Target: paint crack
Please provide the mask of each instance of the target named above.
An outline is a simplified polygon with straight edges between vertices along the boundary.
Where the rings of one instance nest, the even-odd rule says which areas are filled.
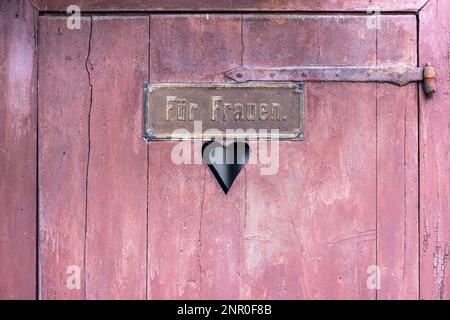
[[[86,71],[88,75],[88,83],[90,91],[87,125],[87,158],[85,178],[85,215],[84,246],[84,251],[83,255],[84,263],[84,291],[85,299],[87,299],[87,258],[87,249],[88,219],[88,198],[89,176],[90,159],[91,149],[91,117],[93,97],[93,85],[91,79],[91,73],[88,64],[90,63],[91,47],[92,37],[93,21],[91,16],[90,18],[90,26],[88,47],[88,51],[87,56],[85,61],[85,65]]]

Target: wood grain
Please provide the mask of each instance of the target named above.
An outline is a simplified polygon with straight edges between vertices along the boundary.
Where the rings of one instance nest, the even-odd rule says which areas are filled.
[[[290,299],[375,299],[377,291],[367,288],[367,269],[376,264],[376,88],[373,84],[327,83],[311,83],[306,86],[305,141],[301,143],[280,143],[280,171],[276,176],[261,177],[258,168],[248,169],[246,228],[242,231],[246,240],[244,249],[241,292],[245,298]],[[367,18],[352,16],[345,17],[321,16],[268,16],[257,15],[244,18],[244,66],[277,67],[296,65],[376,65],[376,30],[367,28]],[[308,30],[302,34],[295,30]],[[302,54],[297,54],[299,46]]]
[[[40,11],[50,11],[65,12],[69,5],[79,5],[83,11],[183,11],[359,11],[366,12],[371,8],[378,8],[383,11],[396,11],[417,12],[425,4],[427,0],[410,0],[406,1],[386,0],[303,0],[231,0],[215,1],[201,0],[197,1],[193,0],[132,0],[126,1],[112,0],[31,0],[38,7]]]
[[[202,275],[201,290],[201,297],[204,299],[239,299],[241,286],[241,270],[240,266],[242,238],[241,227],[246,211],[246,172],[244,169],[236,179],[232,187],[226,196],[219,187],[216,180],[209,169],[205,168],[206,174],[204,183],[203,204],[200,212],[201,216],[200,232],[201,264]]]
[[[239,65],[241,60],[240,40],[241,20],[239,15],[230,16],[214,15],[198,15],[194,16],[182,15],[170,15],[166,16],[152,16],[150,30],[151,37],[150,56],[150,82],[218,82],[231,81],[224,76],[225,72]]]
[[[175,143],[154,143],[149,145],[149,190],[148,263],[149,267],[148,274],[148,299],[201,299],[201,271],[200,223],[204,189],[203,185],[206,174],[205,167],[198,165],[173,165],[171,157],[171,153]]]
[[[450,299],[450,278],[448,274],[450,250],[450,224],[449,220],[450,196],[450,181],[449,177],[450,165],[448,150],[450,150],[450,111],[449,107],[450,83],[450,60],[449,56],[450,38],[450,24],[448,17],[450,10],[450,2],[431,0],[425,8],[420,12],[420,64],[429,62],[436,68],[438,76],[438,92],[431,98],[427,98],[421,93],[420,100],[420,256],[420,276],[421,280],[420,295],[421,299]]]
[[[417,89],[414,84],[401,88],[389,85],[342,83],[309,83],[306,88],[306,140],[299,143],[281,142],[279,172],[272,176],[261,176],[262,165],[247,165],[226,197],[209,171],[204,165],[175,165],[170,157],[176,143],[166,142],[147,145],[142,141],[142,86],[144,82],[193,82],[212,83],[225,81],[224,72],[237,66],[279,67],[293,65],[372,65],[388,63],[417,64],[415,16],[383,16],[380,31],[367,28],[367,16],[349,15],[338,18],[327,15],[298,16],[206,14],[189,16],[169,14],[146,17],[93,17],[92,29],[87,17],[79,31],[64,30],[63,18],[41,17],[40,34],[45,49],[40,53],[40,87],[44,91],[39,101],[43,106],[39,121],[41,216],[41,294],[42,298],[225,299],[374,299],[418,298],[418,252]],[[421,195],[425,226],[433,226],[421,230],[424,244],[433,239],[434,243],[422,248],[421,274],[429,278],[422,288],[422,297],[445,297],[447,246],[445,214],[445,163],[434,156],[446,157],[436,136],[439,131],[425,131],[422,137],[421,172],[440,172],[439,179],[431,175],[422,182],[423,190],[439,190],[439,197],[432,192]],[[81,291],[68,291],[65,287],[65,269],[69,263],[85,265]],[[439,106],[439,113],[421,107],[422,130],[435,123],[442,131],[446,112]],[[368,289],[368,268],[377,264],[381,267],[381,290]],[[446,92],[442,92],[433,100],[422,99],[422,104],[444,100]],[[443,55],[438,66],[449,67]],[[201,152],[199,143],[192,154]],[[425,48],[433,48],[425,41]]]
[[[0,164],[0,299],[34,299],[36,295],[36,184],[37,158],[36,153],[37,115],[37,59],[35,34],[37,25],[37,13],[27,1],[8,1],[0,2]]]
[[[90,18],[83,18],[80,30],[67,30],[65,18],[41,17],[39,25],[40,48],[39,53],[39,107],[39,216],[40,224],[39,228],[40,276],[40,299],[85,299],[85,260],[86,176],[88,157],[90,90],[89,77],[86,68],[86,62],[89,52],[89,43],[91,24]],[[74,273],[70,266],[79,267],[81,279],[79,289],[70,289],[67,285],[67,280]]]
[[[86,279],[86,299],[146,299],[146,286],[147,210],[147,147],[142,138],[143,83],[148,79],[148,55],[149,23],[148,17],[135,18],[131,17],[94,17],[92,22],[91,51],[87,62],[92,88],[92,98],[89,119],[89,158],[87,190]]]
[[[244,16],[243,29],[243,40],[244,46],[243,57],[244,65],[248,67],[265,67],[270,68],[292,66],[317,66],[326,65],[330,66],[355,65],[374,65],[376,61],[376,29],[367,28],[369,21],[367,17],[355,16],[333,16],[325,15],[301,16],[291,15],[287,16],[273,15],[251,15]]]
[[[280,167],[277,176],[260,176],[261,165],[247,167],[247,209],[242,231],[241,278],[241,298],[250,299],[375,299],[375,291],[367,288],[366,284],[368,267],[375,264],[376,213],[375,209],[376,197],[376,131],[376,92],[371,84],[315,83],[307,86],[307,107],[305,117],[306,132],[305,141],[301,143],[280,142]]]
[[[418,170],[417,85],[413,84],[401,88],[385,84],[377,84],[377,222],[377,265],[381,268],[380,281],[381,287],[378,291],[378,299],[386,300],[399,299],[417,299],[419,288],[418,265]],[[395,16],[383,18],[380,22],[380,28],[377,33],[377,65],[394,63],[415,65],[417,61],[417,33],[416,18],[411,16]]]
[[[148,76],[148,18],[93,18],[92,25],[89,18],[84,19],[80,30],[67,30],[65,18],[42,17],[40,33],[42,40],[40,83],[43,92],[39,100],[43,107],[40,114],[40,160],[41,273],[41,297],[45,299],[55,298],[80,299],[146,299],[147,197],[147,147],[142,138],[142,87]],[[80,266],[82,271],[82,287],[78,290],[70,290],[66,287],[67,269],[70,265]]]
[[[416,90],[414,85],[402,89],[389,85],[373,86],[373,89],[380,88],[376,98],[379,110],[377,117],[377,150],[378,181],[368,182],[377,184],[377,204],[377,261],[381,268],[382,286],[378,293],[379,298],[416,298],[418,293],[417,222],[417,130],[416,120],[417,116]],[[255,16],[244,19],[244,50],[244,65],[262,67],[300,65],[342,64],[357,65],[370,65],[392,63],[404,63],[412,66],[416,64],[416,22],[414,17],[400,16],[382,17],[379,22],[381,30],[368,28],[367,19],[363,17],[342,17],[338,19],[326,16],[316,17],[297,17]],[[297,42],[302,44],[302,53],[298,55],[293,54]],[[310,31],[305,34],[294,33],[299,29]],[[315,21],[316,29],[310,28]],[[312,103],[308,98],[308,106]],[[347,43],[344,48],[341,43]]]
[[[224,195],[211,173],[203,163],[190,165],[175,165],[170,156],[175,143],[152,143],[150,145],[149,190],[149,297],[155,299],[192,299],[237,298],[239,294],[238,278],[239,232],[239,219],[245,208],[244,195],[245,180],[243,174],[239,177],[228,196]],[[241,41],[239,36],[241,31],[241,16],[217,15],[197,15],[195,16],[151,16],[150,71],[151,83],[166,82],[224,82],[224,72],[241,64]],[[200,154],[201,144],[193,144],[192,158]]]
[[[381,287],[378,293],[378,298],[383,300],[412,299],[418,299],[419,284],[418,268],[419,264],[418,253],[418,161],[417,154],[418,150],[417,111],[417,86],[413,84],[400,88],[388,85],[378,85],[377,97],[377,264],[381,269],[380,279]]]

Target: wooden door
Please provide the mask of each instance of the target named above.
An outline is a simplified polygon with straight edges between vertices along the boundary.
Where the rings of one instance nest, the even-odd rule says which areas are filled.
[[[1,220],[0,256],[12,261],[0,270],[0,298],[34,297],[41,299],[386,299],[446,298],[448,255],[446,145],[437,138],[449,127],[444,106],[448,92],[448,32],[438,32],[449,25],[441,16],[450,9],[442,2],[421,0],[402,1],[374,0],[382,15],[367,15],[368,1],[356,0],[338,4],[334,1],[226,2],[219,6],[209,4],[180,6],[176,0],[146,5],[139,1],[94,1],[84,4],[80,30],[67,29],[66,0],[35,0],[23,6],[7,2],[6,11],[20,13],[1,23],[2,29],[12,29],[6,38],[3,74],[8,88],[1,97],[2,150],[0,166],[7,174],[1,182],[0,194],[6,218]],[[386,83],[337,81],[305,82],[305,141],[279,143],[279,171],[274,175],[261,175],[262,164],[247,164],[226,196],[205,164],[175,165],[170,155],[177,142],[146,142],[143,138],[144,83],[234,83],[224,75],[233,68],[348,67],[374,67],[387,65],[420,66],[430,60],[441,73],[442,89],[434,99],[427,99],[416,82],[401,87]],[[434,30],[444,39],[433,56],[435,42],[427,36],[427,30]],[[20,119],[21,126],[10,125],[12,119]],[[441,19],[431,28],[435,16]]]
[[[255,67],[314,66],[374,66],[390,63],[417,64],[417,21],[414,15],[391,15],[381,17],[380,29],[372,28],[368,17],[357,15],[315,15],[201,14],[193,15],[163,14],[147,16],[95,16],[83,18],[81,31],[66,30],[66,18],[43,16],[39,22],[39,88],[40,256],[40,298],[129,298],[174,299],[181,298],[310,299],[315,298],[374,299],[378,292],[366,284],[378,264],[383,287],[377,294],[384,298],[417,298],[417,207],[418,164],[417,159],[417,86],[413,84],[403,87],[371,83],[306,83],[305,141],[280,143],[279,173],[262,177],[259,165],[248,165],[236,181],[229,194],[225,195],[205,165],[174,165],[170,153],[176,142],[146,143],[142,138],[143,83],[230,83],[223,73],[237,66]],[[68,290],[65,285],[66,271],[69,265],[79,265],[83,273],[83,290]]]

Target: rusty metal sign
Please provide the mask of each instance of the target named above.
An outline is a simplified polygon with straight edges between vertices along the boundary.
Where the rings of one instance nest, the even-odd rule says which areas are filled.
[[[304,88],[302,83],[283,83],[253,82],[241,84],[149,84],[145,86],[144,117],[144,132],[146,140],[210,140],[215,138],[238,139],[280,139],[303,140],[304,102]]]

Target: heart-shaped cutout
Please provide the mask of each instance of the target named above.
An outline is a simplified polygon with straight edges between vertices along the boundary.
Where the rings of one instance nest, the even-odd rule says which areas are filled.
[[[220,185],[225,194],[227,194],[237,177],[248,161],[250,156],[250,148],[248,144],[243,142],[234,142],[225,147],[220,143],[213,140],[213,141],[205,143],[202,148],[203,161],[206,163]]]

